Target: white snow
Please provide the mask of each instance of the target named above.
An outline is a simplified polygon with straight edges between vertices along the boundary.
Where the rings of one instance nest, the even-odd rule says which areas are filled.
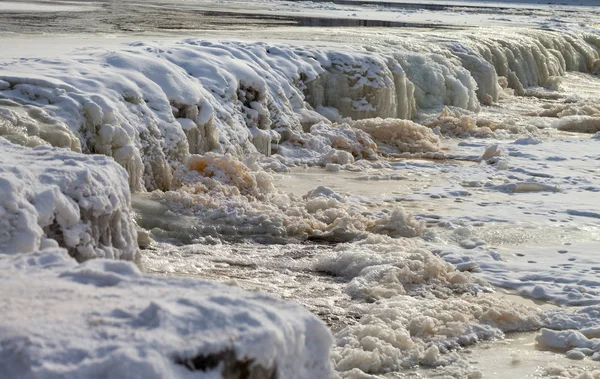
[[[332,340],[329,332],[321,321],[298,305],[278,300],[264,294],[243,292],[238,289],[205,281],[179,278],[165,278],[142,274],[133,263],[99,259],[79,265],[62,249],[49,249],[29,254],[0,257],[0,278],[2,285],[0,303],[4,304],[0,324],[0,372],[10,378],[134,378],[228,378],[248,375],[259,378],[328,378],[331,374],[329,350]]]
[[[282,143],[295,140],[316,123],[328,121],[323,115],[341,122],[346,118],[361,119],[377,117],[411,119],[421,110],[443,111],[435,121],[425,124],[446,134],[451,130],[492,134],[497,125],[479,120],[474,122],[443,108],[449,106],[469,111],[481,110],[480,103],[491,104],[508,95],[498,83],[504,77],[508,88],[521,95],[531,86],[543,86],[550,78],[563,75],[568,71],[592,72],[599,57],[597,36],[582,33],[556,34],[548,31],[510,30],[491,37],[485,33],[459,32],[460,42],[437,32],[429,32],[425,41],[391,34],[394,43],[369,46],[354,45],[349,48],[321,48],[259,43],[213,42],[191,39],[179,42],[138,42],[115,50],[80,50],[55,58],[33,59],[4,59],[1,92],[6,99],[0,106],[6,117],[0,132],[16,142],[28,145],[41,144],[40,138],[53,146],[69,146],[87,153],[101,153],[112,157],[128,171],[131,190],[172,189],[178,185],[173,173],[190,154],[202,154],[209,151],[232,154],[242,158],[253,153],[293,155]],[[330,150],[312,146],[304,157],[317,161]],[[400,151],[433,150],[433,146],[411,147],[402,143]],[[587,116],[584,130],[593,132],[594,116]],[[28,106],[26,115],[15,109],[15,103]],[[567,116],[558,122],[574,124]],[[325,158],[321,164],[338,163]],[[49,125],[60,132],[48,133]]]
[[[280,17],[298,14],[343,20],[486,24],[479,28],[425,29],[363,28],[226,27],[184,40],[161,36],[158,41],[131,42],[130,35],[110,43],[96,36],[79,51],[63,47],[64,42],[80,46],[89,42],[57,38],[52,53],[36,39],[1,37],[0,112],[0,199],[0,251],[2,289],[0,303],[10,305],[2,323],[0,362],[13,376],[38,377],[124,376],[229,378],[251,366],[255,377],[324,378],[332,375],[330,355],[338,378],[426,376],[482,377],[475,350],[480,343],[510,337],[509,332],[539,332],[538,347],[556,349],[581,365],[566,368],[552,364],[535,374],[588,378],[598,374],[585,365],[598,358],[599,267],[594,257],[600,237],[598,149],[598,99],[600,56],[597,8],[539,4],[502,5],[494,2],[440,1],[431,10],[421,4],[338,4],[315,2],[205,0],[200,2],[173,1],[171,10],[220,10]],[[75,259],[110,258],[141,261],[150,273],[206,277],[302,303],[326,322],[335,335],[333,340],[323,324],[299,306],[205,282],[143,275],[130,263],[95,259],[77,266]],[[549,311],[491,294],[495,286],[531,299],[565,306]]]
[[[139,261],[140,257],[138,248],[136,231],[132,219],[131,201],[126,172],[109,158],[102,156],[87,156],[66,150],[40,146],[32,149],[15,145],[0,137],[0,148],[2,152],[0,171],[0,253],[6,254],[29,253],[48,247],[65,247],[70,255],[80,261],[98,257]]]

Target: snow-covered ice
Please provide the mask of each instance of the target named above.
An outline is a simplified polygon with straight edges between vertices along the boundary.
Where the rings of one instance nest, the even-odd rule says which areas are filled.
[[[132,218],[131,199],[125,170],[107,157],[99,155],[89,156],[44,146],[29,148],[17,146],[0,137],[0,148],[2,152],[0,171],[0,214],[1,218],[0,241],[0,252],[6,254],[32,253],[45,248],[61,246],[68,249],[70,255],[79,261],[95,258],[107,258],[140,261],[140,255],[137,243],[137,233]]]
[[[0,342],[0,372],[6,378],[193,378],[237,378],[246,377],[325,378],[331,374],[331,365],[328,358],[331,335],[322,322],[299,305],[280,301],[264,294],[243,292],[238,289],[205,281],[180,278],[164,278],[143,274],[133,263],[99,259],[78,265],[63,249],[47,249],[26,255],[0,256],[0,278],[3,288],[0,301],[3,305]]]
[[[578,5],[476,1],[264,1],[202,0],[147,5],[98,2],[90,13],[88,3],[45,3],[37,11],[28,3],[6,2],[0,18],[0,212],[0,252],[1,303],[8,305],[0,345],[0,369],[16,377],[192,377],[362,378],[539,376],[597,378],[600,268],[596,255],[600,240],[598,135],[600,131],[600,41],[597,1],[587,0]],[[35,18],[47,23],[38,27],[26,21]],[[24,36],[32,30],[45,36]]]

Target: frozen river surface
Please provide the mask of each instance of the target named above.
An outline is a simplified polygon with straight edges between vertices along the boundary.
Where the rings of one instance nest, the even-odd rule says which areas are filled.
[[[195,1],[168,2],[43,1],[39,2],[0,1],[0,137],[29,148],[51,146],[112,157],[124,170],[87,174],[102,183],[90,188],[64,183],[61,191],[87,210],[89,192],[105,199],[80,215],[94,230],[86,234],[66,216],[69,200],[48,209],[49,190],[27,196],[43,235],[35,237],[22,221],[9,221],[0,237],[0,247],[7,252],[32,252],[59,245],[80,261],[99,256],[139,261],[152,277],[188,277],[208,279],[299,303],[323,321],[333,335],[332,360],[336,378],[516,377],[600,378],[600,258],[600,3],[590,0],[569,4],[555,2],[419,1]],[[113,181],[132,192],[130,201],[109,188]],[[73,155],[61,159],[77,168]],[[49,183],[40,167],[40,185]],[[141,255],[134,250],[136,232]]]

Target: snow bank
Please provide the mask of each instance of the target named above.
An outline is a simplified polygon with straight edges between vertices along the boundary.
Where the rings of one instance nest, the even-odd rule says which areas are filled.
[[[0,118],[13,120],[0,125],[0,133],[24,145],[40,144],[43,139],[53,145],[77,148],[78,139],[83,153],[98,153],[111,156],[128,171],[131,190],[174,189],[178,184],[172,172],[183,164],[189,154],[203,154],[207,152],[228,153],[242,159],[256,152],[270,156],[273,144],[287,140],[326,118],[314,110],[335,106],[339,114],[358,118],[379,115],[411,118],[416,112],[410,83],[399,65],[386,57],[355,51],[344,52],[321,49],[237,42],[217,43],[193,40],[168,45],[156,43],[136,43],[117,51],[89,51],[83,60],[77,53],[55,60],[34,59],[8,62],[2,74],[2,96],[10,100],[10,109],[15,105],[27,106],[27,112],[44,115],[43,122],[56,126],[56,135],[62,127],[63,137],[49,136],[38,119],[36,127],[40,132],[26,131],[11,109],[0,114]],[[5,103],[0,103],[0,109],[7,107]]]
[[[597,39],[584,35],[525,30],[495,32],[463,31],[449,39],[447,35],[429,31],[418,38],[394,36],[380,45],[363,47],[357,44],[349,49],[293,46],[259,43],[225,42],[219,43],[190,39],[175,43],[135,43],[116,51],[78,51],[57,59],[34,59],[4,60],[0,84],[0,134],[14,142],[28,146],[47,144],[111,156],[128,171],[130,188],[135,191],[175,189],[179,183],[172,173],[192,154],[227,153],[242,159],[257,152],[269,156],[273,151],[286,156],[295,155],[281,143],[298,141],[301,135],[320,122],[372,119],[414,119],[422,109],[440,111],[445,105],[476,113],[482,104],[491,104],[507,93],[499,83],[523,95],[527,87],[550,85],[568,70],[591,72],[597,68],[599,59]],[[498,124],[444,113],[430,128],[439,127],[442,133],[489,136]],[[434,148],[435,140],[405,123],[403,130],[415,133],[391,136],[401,142],[401,149],[418,150]],[[391,133],[393,121],[389,120],[374,134]],[[343,137],[361,143],[360,133]],[[414,147],[416,139],[423,139],[422,145]],[[311,146],[306,146],[306,155],[310,155]],[[326,150],[315,155],[333,154]]]
[[[80,261],[98,257],[139,261],[139,256],[135,226],[131,218],[130,194],[127,182],[127,173],[112,160],[103,156],[86,156],[63,149],[55,149],[42,145],[33,149],[17,146],[0,137],[0,149],[2,153],[2,163],[0,169],[0,251],[5,254],[28,253],[44,248],[61,246],[68,249],[70,255]]]
[[[131,263],[106,260],[92,260],[79,265],[60,249],[49,249],[27,255],[0,257],[1,302],[11,304],[4,309],[0,325],[0,372],[9,377],[46,379],[91,377],[98,378],[132,377],[155,378],[294,378],[301,379],[330,377],[332,373],[329,351],[332,341],[330,333],[321,321],[300,306],[278,300],[263,294],[242,292],[238,289],[205,281],[144,275]]]

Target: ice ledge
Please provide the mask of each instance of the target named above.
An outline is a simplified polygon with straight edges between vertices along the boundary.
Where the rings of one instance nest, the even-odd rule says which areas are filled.
[[[127,173],[111,158],[99,155],[87,156],[62,149],[39,146],[34,149],[17,146],[0,137],[0,254],[28,253],[50,247],[65,247],[71,256],[81,262],[93,258],[106,258],[139,261],[136,230],[131,217],[130,196]]]
[[[332,371],[329,355],[332,338],[325,325],[316,317],[298,305],[278,300],[264,294],[244,292],[233,287],[193,279],[160,277],[142,274],[132,262],[98,259],[79,265],[60,247],[29,254],[0,255],[0,304],[4,304],[0,324],[0,370],[6,377],[47,379],[52,378],[263,378],[310,379],[331,377]]]

